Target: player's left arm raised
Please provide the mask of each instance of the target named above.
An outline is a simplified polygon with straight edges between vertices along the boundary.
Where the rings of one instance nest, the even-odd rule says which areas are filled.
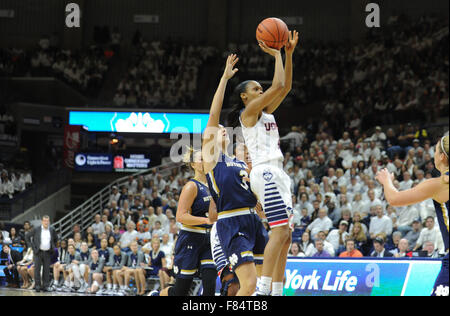
[[[278,108],[285,98],[288,95],[292,88],[293,66],[292,58],[299,39],[298,32],[294,30],[289,32],[289,38],[286,44],[285,49],[286,56],[285,69],[285,85],[278,96],[266,107],[265,112],[271,114]]]
[[[387,169],[382,169],[377,173],[376,178],[384,187],[384,194],[387,201],[390,205],[395,206],[406,206],[416,204],[428,199],[433,198],[437,191],[438,192],[441,186],[441,178],[434,178],[426,180],[414,187],[410,189],[402,191],[398,191],[393,184],[393,174],[390,174]]]

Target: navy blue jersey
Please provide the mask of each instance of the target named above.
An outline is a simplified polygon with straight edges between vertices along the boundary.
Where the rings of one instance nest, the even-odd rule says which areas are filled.
[[[197,195],[189,211],[189,215],[190,214],[197,217],[207,217],[208,212],[211,198],[210,192],[208,187],[202,183],[194,179],[189,180],[196,184],[197,188]],[[201,228],[211,228],[211,225],[197,225],[191,226],[183,224],[183,227],[192,229]]]
[[[213,170],[207,174],[207,179],[211,194],[216,204],[218,213],[231,212],[246,208],[253,208],[257,204],[257,200],[250,188],[250,183],[243,179],[249,177],[249,176],[246,170],[246,166],[245,162],[239,160],[228,156],[223,153],[220,153],[219,160]]]
[[[138,263],[138,254],[130,253],[129,258],[130,267],[134,267],[133,268],[137,267]]]
[[[113,258],[114,260],[114,264],[115,266],[119,266],[121,264],[122,260],[122,254],[120,255],[119,256],[114,254]]]
[[[92,262],[90,268],[91,271],[95,271],[98,267],[99,265],[99,261],[97,261],[97,263]]]
[[[101,248],[98,250],[99,258],[103,258],[105,262],[109,262],[110,251],[109,248],[104,249],[104,250]]]
[[[89,252],[83,253],[84,252],[80,252],[81,261],[88,261],[90,254]]]
[[[449,211],[450,207],[449,203],[450,201],[448,201],[444,203],[440,203],[436,201],[433,200],[435,207],[436,212],[436,216],[437,216],[440,229],[445,246],[445,248],[446,252],[449,248]],[[449,175],[449,171],[448,171],[444,174]]]

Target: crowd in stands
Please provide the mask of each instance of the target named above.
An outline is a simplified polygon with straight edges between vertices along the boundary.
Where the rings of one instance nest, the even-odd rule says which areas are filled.
[[[173,253],[180,226],[175,217],[178,202],[182,187],[193,174],[185,167],[174,169],[169,176],[164,177],[154,171],[150,174],[136,178],[130,176],[127,182],[119,187],[113,187],[109,201],[103,210],[94,216],[92,225],[81,231],[81,224],[75,224],[72,232],[68,239],[59,241],[52,263],[54,281],[52,290],[59,291],[113,295],[129,295],[134,293],[129,281],[134,279],[137,294],[143,294],[150,289],[144,279],[153,277],[157,281],[153,288],[164,288],[168,284],[174,282],[173,265]],[[92,260],[94,251],[104,267],[95,273],[106,273],[107,283],[102,285],[102,279],[93,284],[93,274],[89,280],[88,260]],[[24,246],[23,257],[32,250],[26,248],[23,235],[16,236],[14,228],[8,233],[2,229],[1,243],[14,246]],[[23,283],[22,288],[33,288],[32,275],[32,260],[27,265],[27,270],[21,272]],[[18,279],[8,279],[12,287],[18,287]],[[115,265],[114,261],[116,257],[126,258],[121,264]],[[85,260],[78,256],[89,252],[90,256]],[[29,223],[25,223],[24,232],[28,231]],[[73,262],[75,254],[78,264]]]
[[[20,76],[43,77],[56,77],[90,96],[96,96],[100,89],[105,78],[105,75],[109,67],[109,61],[113,54],[112,47],[117,47],[116,38],[114,42],[107,46],[94,44],[85,49],[77,51],[69,49],[60,49],[58,35],[54,34],[50,36],[43,35],[38,42],[37,46],[31,50],[15,49],[0,49],[0,76]]]
[[[294,54],[294,80],[291,95],[295,106],[301,105],[320,104],[323,114],[338,135],[345,129],[352,129],[370,125],[391,124],[395,122],[405,122],[419,119],[430,122],[443,115],[448,115],[449,96],[448,91],[448,19],[440,19],[428,16],[413,20],[404,16],[390,17],[388,25],[376,30],[369,31],[366,39],[359,44],[340,42],[329,43],[304,41],[300,37],[300,43]],[[271,81],[273,74],[273,62],[270,56],[261,52],[260,48],[252,42],[251,44],[230,44],[225,55],[232,51],[240,57],[239,64],[238,81],[250,79]]]
[[[25,191],[28,187],[32,185],[32,176],[30,171],[7,168],[0,162],[0,199],[13,199],[14,195]]]
[[[385,130],[378,126],[372,134],[361,133],[358,129],[345,131],[340,138],[336,138],[323,120],[313,132],[301,127],[293,127],[291,132],[282,137],[285,154],[284,168],[291,178],[295,219],[294,244],[291,250],[293,255],[330,257],[341,256],[371,256],[380,257],[427,256],[436,257],[444,255],[445,251],[433,203],[431,199],[418,204],[405,207],[395,207],[388,205],[383,196],[381,185],[374,179],[378,170],[386,168],[395,175],[394,185],[400,190],[406,190],[431,177],[436,176],[436,170],[433,163],[435,139],[423,128],[415,129],[413,124]]]
[[[40,48],[31,55],[30,62],[30,72],[31,76],[54,76],[88,94],[92,95],[99,91],[103,82],[105,74],[108,69],[108,58],[105,54],[105,51],[99,46],[94,45],[83,51],[75,51],[68,49],[51,49],[45,44],[41,43]]]
[[[114,97],[114,105],[120,106],[134,107],[138,106],[145,107],[184,108],[192,106],[196,96],[200,71],[203,65],[216,55],[216,49],[210,46],[194,45],[189,45],[176,41],[167,40],[163,42],[159,41],[147,42],[138,34],[134,40],[134,54],[127,73],[120,82]]]
[[[13,145],[17,144],[18,139],[16,125],[14,117],[7,109],[7,108],[1,105],[0,106],[0,145],[13,144]]]

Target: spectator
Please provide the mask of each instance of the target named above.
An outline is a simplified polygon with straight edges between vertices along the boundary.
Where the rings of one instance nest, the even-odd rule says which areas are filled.
[[[300,243],[299,244],[299,251],[305,254],[306,257],[311,257],[313,254],[315,250],[314,243],[311,241],[309,233],[305,232],[302,234],[302,238]]]
[[[104,223],[102,222],[101,221],[101,216],[100,214],[96,214],[94,218],[95,222],[96,223],[92,224],[93,234],[98,237],[105,231]]]
[[[160,249],[160,242],[159,238],[153,238],[151,244],[152,248],[148,256],[147,263],[148,261],[148,267],[151,267],[152,269],[148,271],[146,275],[149,277],[152,276],[158,276],[160,281],[160,288],[163,289],[165,288],[168,282],[169,278],[166,267],[167,266],[166,257],[165,253]]]
[[[332,244],[326,240],[326,233],[322,231],[320,231],[317,235],[317,239],[319,239],[323,241],[323,247],[326,252],[332,257],[336,256],[335,255],[335,251],[334,248]]]
[[[376,216],[372,217],[370,220],[370,225],[369,232],[371,239],[375,239],[375,236],[380,233],[385,233],[383,234],[390,235],[392,232],[392,221],[390,218],[383,214],[383,209],[381,205],[376,205],[375,208]]]
[[[135,229],[136,225],[132,222],[131,221],[127,223],[127,231],[123,233],[120,239],[120,243],[122,250],[122,251],[127,252],[129,251],[130,244],[135,241],[136,241],[138,237],[138,233]]]
[[[104,277],[102,271],[103,271],[104,263],[103,259],[99,258],[98,251],[94,249],[95,250],[92,250],[90,259],[88,263],[89,271],[89,279],[91,282],[89,290],[88,288],[88,293],[96,293],[100,290],[103,289],[103,281]]]
[[[60,246],[57,250],[57,260],[53,265],[53,273],[54,281],[53,283],[52,290],[61,290],[62,288],[59,283],[61,274],[62,272],[64,281],[67,277],[67,272],[65,268],[66,263],[68,254],[68,244],[66,240],[61,240],[60,242]]]
[[[430,216],[426,218],[425,225],[426,227],[422,229],[422,230],[419,237],[413,250],[414,251],[418,250],[425,242],[429,241],[433,243],[435,249],[441,252],[444,252],[440,249],[444,248],[442,245],[443,243],[439,228],[435,226],[435,222],[434,217]]]
[[[339,227],[338,229],[333,229],[328,235],[326,239],[329,242],[333,245],[335,252],[336,253],[340,253],[341,247],[343,248],[344,246],[345,241],[349,235],[350,234],[346,231],[349,225],[347,221],[344,220],[340,222]]]
[[[407,239],[401,239],[398,244],[398,247],[393,250],[389,251],[393,254],[393,256],[397,258],[402,257],[407,257],[405,256],[411,257],[412,255],[412,253],[408,252],[409,250],[409,244]]]
[[[145,291],[146,287],[144,267],[145,267],[145,263],[144,254],[138,249],[138,245],[136,241],[130,242],[130,251],[128,255],[128,260],[125,270],[124,268],[125,280],[125,286],[129,287],[129,285],[132,278],[135,280],[138,295],[142,295]],[[128,292],[130,290],[128,287]]]
[[[315,249],[316,251],[312,257],[322,257],[327,258],[332,256],[327,252],[324,249],[324,244],[323,240],[317,239],[315,242]]]
[[[22,240],[22,243],[24,246],[25,242],[25,235],[30,232],[32,231],[32,227],[30,222],[29,221],[25,221],[23,227],[19,232],[20,235]]]
[[[9,238],[11,242],[11,246],[15,247],[19,247],[23,245],[22,244],[23,241],[20,235],[16,233],[16,229],[13,227],[11,227],[9,235]]]
[[[8,244],[3,244],[1,256],[1,260],[5,262],[7,266],[3,270],[6,280],[8,284],[7,287],[10,288],[19,288],[20,283],[18,269],[18,264],[22,259],[22,255],[18,251],[11,249]]]
[[[33,252],[32,247],[27,247],[27,245],[25,245],[22,254],[23,254],[23,258],[21,261],[17,262],[17,270],[20,275],[22,278],[23,282],[22,289],[28,289],[32,284],[29,279],[31,279],[33,274],[29,273],[29,271],[33,265]]]
[[[304,253],[300,251],[300,247],[298,243],[297,242],[293,242],[291,245],[289,252],[289,256],[298,257],[305,257],[305,255]]]
[[[416,245],[416,243],[420,236],[421,232],[421,223],[419,218],[417,218],[413,220],[412,226],[412,230],[407,233],[404,237],[408,242],[409,246],[410,246],[409,250],[414,249]]]
[[[383,238],[379,237],[377,237],[373,240],[373,244],[374,250],[371,254],[370,256],[373,257],[383,258],[386,257],[393,257],[392,253],[386,250],[384,246],[384,242]]]
[[[426,241],[423,246],[423,250],[426,251],[426,256],[430,258],[440,258],[438,249],[436,249],[433,242],[431,241]]]
[[[345,240],[345,243],[346,251],[343,252],[338,256],[342,258],[349,257],[363,257],[362,253],[358,250],[355,247],[355,242],[353,239],[349,238]]]
[[[368,245],[367,242],[367,236],[364,232],[362,224],[360,222],[356,222],[353,226],[350,236],[351,239],[354,240],[355,246],[358,249],[363,253],[366,254]]]
[[[308,226],[306,231],[309,233],[310,232],[314,239],[317,234],[320,231],[324,231],[326,235],[331,227],[332,229],[333,225],[331,220],[327,215],[327,211],[324,209],[320,209],[318,213],[318,218],[317,218]]]

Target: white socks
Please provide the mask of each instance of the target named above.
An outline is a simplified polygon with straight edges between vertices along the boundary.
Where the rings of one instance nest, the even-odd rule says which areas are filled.
[[[272,296],[282,296],[283,292],[283,283],[281,282],[273,282],[272,285]]]
[[[271,277],[261,276],[261,277],[257,282],[257,289],[256,291],[258,295],[270,296],[268,295],[270,295],[272,279]]]

